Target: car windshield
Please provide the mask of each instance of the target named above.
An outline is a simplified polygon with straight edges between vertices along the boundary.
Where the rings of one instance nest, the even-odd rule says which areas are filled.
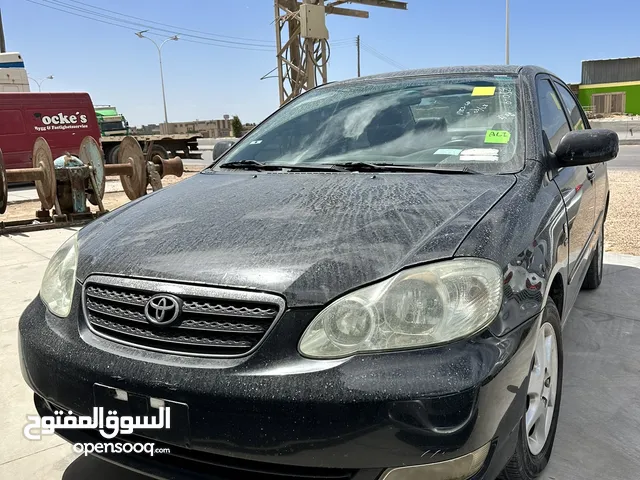
[[[467,169],[484,173],[506,173],[519,171],[523,164],[520,130],[519,90],[516,76],[485,75],[415,77],[404,79],[358,81],[321,87],[300,96],[285,106],[247,135],[214,166],[215,170],[226,164],[241,162],[256,164],[288,166],[338,165],[348,163],[386,164],[432,168]]]

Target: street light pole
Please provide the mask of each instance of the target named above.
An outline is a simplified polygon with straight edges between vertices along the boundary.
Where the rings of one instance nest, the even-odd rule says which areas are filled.
[[[509,6],[509,0],[506,0],[506,26],[505,31],[506,29],[505,48],[505,54],[506,64],[509,65],[510,61],[510,47],[509,42],[510,44],[509,32],[510,24],[509,26],[510,21]]]
[[[163,104],[164,108],[164,116],[165,130],[168,129],[168,119],[166,101],[164,81],[163,74],[163,68],[161,50],[165,43],[169,41],[176,41],[180,38],[176,35],[175,35],[166,39],[159,45],[152,39],[143,35],[148,31],[144,30],[146,31],[136,32],[136,35],[140,38],[144,38],[150,40],[156,47],[158,51],[160,68],[161,83],[162,89]]]
[[[51,80],[54,78],[53,75],[50,75],[46,77],[39,81],[31,77],[28,77],[28,79],[32,80],[38,85],[39,91],[40,93],[41,91],[41,84],[46,80]]]

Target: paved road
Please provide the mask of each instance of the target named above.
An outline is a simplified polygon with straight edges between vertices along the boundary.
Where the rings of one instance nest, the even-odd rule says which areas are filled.
[[[621,145],[618,157],[610,162],[608,164],[608,168],[618,170],[640,171],[640,145]]]

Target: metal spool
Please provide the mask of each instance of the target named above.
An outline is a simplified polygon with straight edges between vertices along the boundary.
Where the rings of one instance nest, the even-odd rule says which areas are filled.
[[[92,167],[95,174],[95,178],[97,186],[97,191],[94,191],[91,187],[91,192],[88,197],[90,203],[97,206],[101,203],[98,201],[104,198],[105,190],[105,170],[102,150],[94,138],[90,136],[86,136],[81,143],[79,151],[79,157],[85,165],[88,165]]]
[[[5,168],[2,151],[0,149],[0,215],[6,212],[8,201],[8,194],[6,170]]]
[[[34,145],[32,159],[33,157],[33,167],[39,171],[35,179],[36,188],[43,210],[49,210],[54,207],[56,196],[56,180],[55,171],[52,153],[46,140],[42,137],[38,137]]]
[[[182,160],[179,156],[172,159],[165,159],[158,155],[153,156],[152,161],[156,166],[156,168],[162,179],[166,176],[171,175],[178,177],[181,177],[184,172],[184,165]]]
[[[147,182],[146,165],[145,156],[137,140],[131,137],[125,137],[119,145],[118,160],[118,164],[130,164],[132,168],[130,175],[119,175],[125,192],[130,200],[134,200],[146,194]]]

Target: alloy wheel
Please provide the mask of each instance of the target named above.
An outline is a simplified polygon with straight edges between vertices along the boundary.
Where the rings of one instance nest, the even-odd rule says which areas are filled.
[[[558,349],[555,331],[551,324],[546,321],[539,329],[536,340],[536,344],[529,381],[527,405],[525,420],[528,444],[530,450],[533,455],[538,455],[543,449],[550,431],[556,404],[556,399],[558,372]]]

